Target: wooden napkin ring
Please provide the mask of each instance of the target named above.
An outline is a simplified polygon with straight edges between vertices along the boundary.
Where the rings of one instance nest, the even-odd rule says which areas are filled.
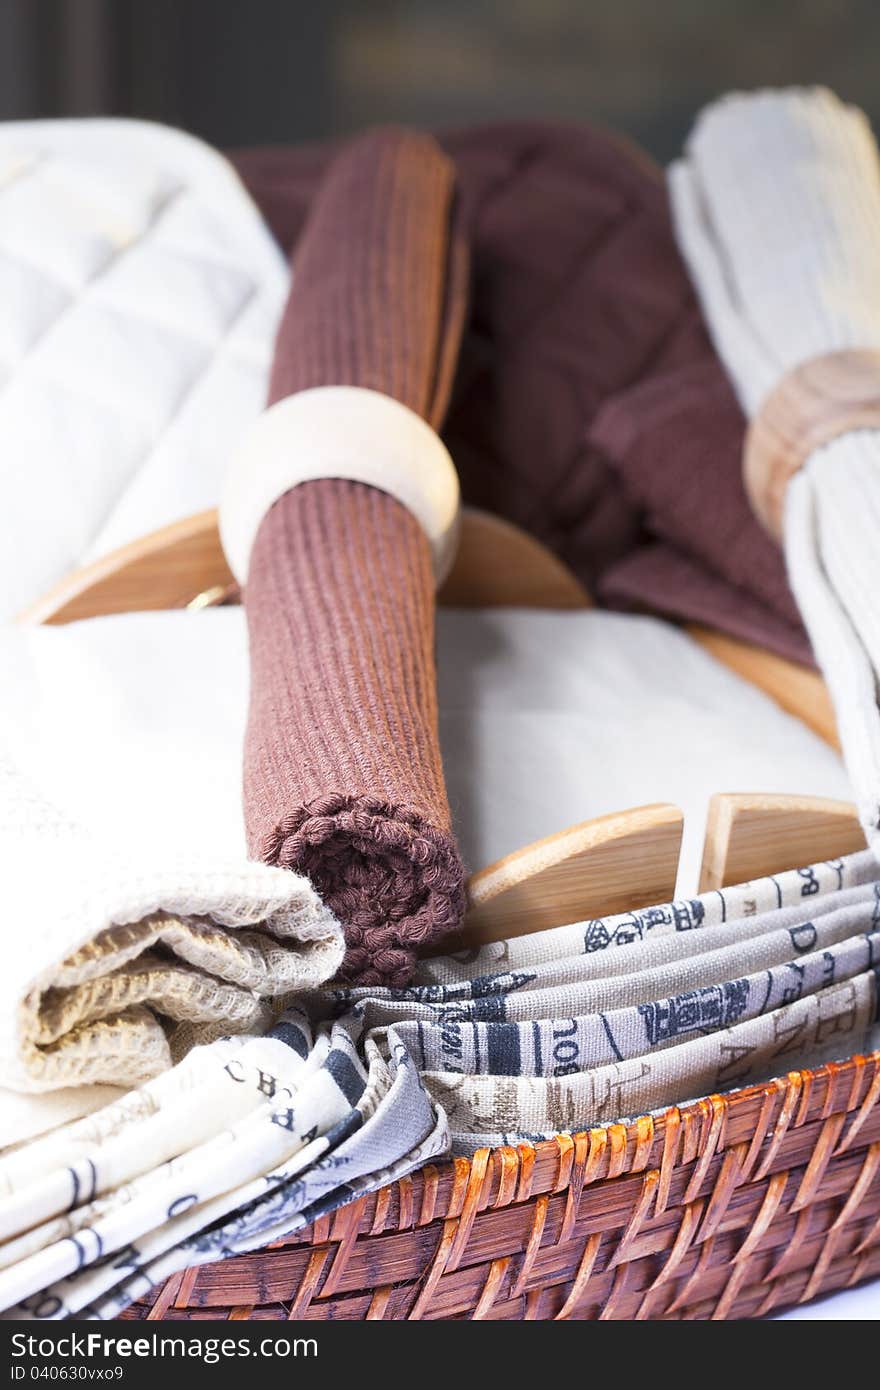
[[[767,530],[777,539],[781,539],[784,495],[789,480],[815,450],[844,434],[864,428],[880,429],[880,350],[840,350],[808,360],[784,376],[762,404],[747,430],[743,467],[744,485],[754,512]]]

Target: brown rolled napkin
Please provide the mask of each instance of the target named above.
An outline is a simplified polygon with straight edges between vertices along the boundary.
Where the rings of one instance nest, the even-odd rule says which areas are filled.
[[[259,859],[306,873],[345,928],[347,950],[341,977],[360,984],[406,984],[418,950],[459,925],[464,907],[463,870],[452,832],[439,752],[433,644],[435,579],[429,540],[413,514],[392,496],[364,483],[328,477],[295,486],[274,503],[261,523],[252,548],[245,595],[250,644],[251,692],[244,756],[244,806],[249,848]],[[293,289],[278,334],[268,404],[318,386],[356,386],[390,396],[439,429],[445,411],[466,312],[467,253],[456,223],[454,167],[430,137],[398,131],[378,131],[354,141],[334,160],[316,195],[295,252]]]
[[[696,299],[673,237],[666,187],[660,171],[630,143],[592,128],[527,122],[447,132],[437,138],[454,161],[471,249],[474,287],[444,436],[455,459],[465,500],[511,518],[549,544],[608,606],[643,609],[712,625],[803,661],[812,660],[809,643],[793,604],[781,552],[767,541],[749,508],[741,478],[744,418],[707,336]],[[239,171],[283,247],[295,246],[331,151],[323,147],[275,148],[236,155]]]

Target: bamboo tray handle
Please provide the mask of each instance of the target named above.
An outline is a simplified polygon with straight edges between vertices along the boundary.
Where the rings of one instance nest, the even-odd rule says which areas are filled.
[[[625,811],[576,825],[527,846],[472,875],[468,887],[470,905],[464,928],[448,946],[471,950],[503,938],[666,901],[674,894],[683,822],[679,808],[662,803]],[[220,545],[215,511],[207,511],[168,525],[72,572],[20,616],[20,622],[57,624],[114,613],[205,606],[238,597]],[[722,794],[712,799],[704,853],[700,891],[842,854],[865,846],[853,806],[820,798]],[[479,607],[512,606],[570,610],[592,607],[590,595],[562,561],[516,525],[477,509],[464,509],[459,555],[437,599],[448,606]],[[713,630],[692,625],[690,635],[721,662],[757,686],[835,746],[836,728],[827,689],[817,673]]]

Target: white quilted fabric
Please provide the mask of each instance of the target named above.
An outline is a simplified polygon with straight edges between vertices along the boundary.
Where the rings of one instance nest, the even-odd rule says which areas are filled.
[[[288,286],[288,267],[228,161],[208,146],[181,132],[139,121],[97,119],[7,123],[0,130],[0,618],[16,613],[74,566],[180,516],[217,504],[224,469],[242,429],[263,407],[274,336]]]

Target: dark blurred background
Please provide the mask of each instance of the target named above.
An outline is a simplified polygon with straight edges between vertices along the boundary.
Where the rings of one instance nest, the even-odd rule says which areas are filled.
[[[727,87],[821,81],[880,116],[879,0],[0,0],[0,118],[114,113],[152,118],[188,128],[220,146],[301,140],[346,132],[385,119],[437,126],[511,116],[538,116],[597,121],[626,130],[663,161],[675,154],[698,106]]]

